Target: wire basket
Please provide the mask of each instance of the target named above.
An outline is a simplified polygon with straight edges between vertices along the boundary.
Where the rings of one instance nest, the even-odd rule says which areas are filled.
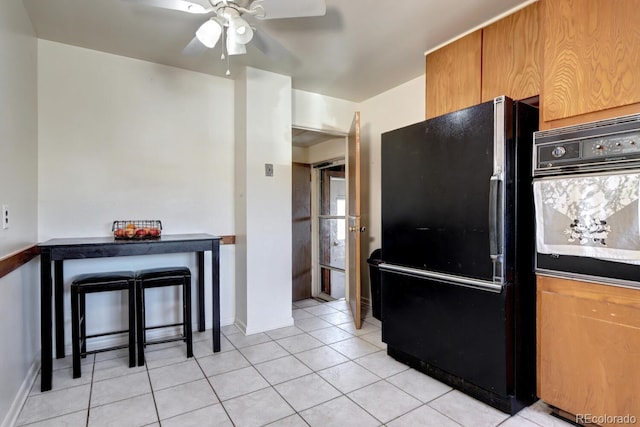
[[[115,239],[125,239],[129,240],[134,239],[156,239],[160,237],[162,228],[161,220],[117,220],[113,222],[112,229]]]

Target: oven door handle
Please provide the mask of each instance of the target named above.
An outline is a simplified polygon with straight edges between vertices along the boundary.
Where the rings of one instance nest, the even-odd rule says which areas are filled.
[[[489,224],[490,256],[492,261],[497,262],[502,255],[503,241],[503,217],[504,215],[502,203],[502,178],[497,174],[491,176],[490,180],[489,203]]]

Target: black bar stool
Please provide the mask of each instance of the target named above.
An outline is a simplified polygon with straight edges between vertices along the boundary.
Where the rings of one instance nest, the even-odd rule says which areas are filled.
[[[71,284],[72,344],[73,378],[80,378],[81,372],[80,359],[89,354],[129,347],[129,367],[135,367],[135,277],[133,272],[127,271],[120,272],[97,273],[78,275]],[[128,329],[124,330],[88,335],[86,331],[86,294],[106,291],[128,291]],[[128,344],[113,346],[90,351],[86,350],[87,339],[92,338],[123,333],[128,333]]]
[[[141,270],[136,273],[136,288],[138,351],[138,366],[143,366],[145,361],[144,352],[144,348],[148,345],[177,341],[186,341],[187,347],[187,358],[193,357],[191,313],[191,271],[186,267],[170,267],[168,268],[157,268]],[[146,326],[145,311],[145,289],[161,287],[166,287],[169,286],[182,286],[182,322],[149,327]],[[174,327],[182,325],[182,335],[175,337],[161,338],[153,340],[146,340],[146,330]]]

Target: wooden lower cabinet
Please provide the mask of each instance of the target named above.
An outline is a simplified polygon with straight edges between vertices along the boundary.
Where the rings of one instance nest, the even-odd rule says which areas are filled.
[[[621,425],[621,417],[626,417],[633,424],[640,424],[640,290],[542,276],[537,277],[537,345],[538,395],[543,401],[565,412],[583,417],[581,421],[606,426]]]

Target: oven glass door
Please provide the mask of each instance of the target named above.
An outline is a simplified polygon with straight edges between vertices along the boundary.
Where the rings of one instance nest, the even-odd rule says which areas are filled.
[[[572,174],[534,179],[534,192],[536,227],[537,272],[554,272],[568,276],[608,282],[612,279],[631,282],[632,286],[640,282],[640,223],[639,217],[640,169],[583,174]]]

